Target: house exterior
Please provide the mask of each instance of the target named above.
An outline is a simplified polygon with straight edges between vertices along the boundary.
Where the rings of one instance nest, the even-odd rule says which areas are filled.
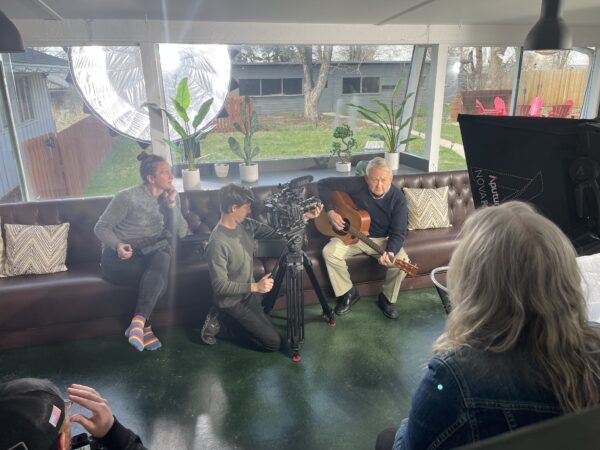
[[[13,107],[17,136],[20,143],[24,143],[31,139],[56,132],[56,128],[52,112],[50,90],[63,87],[67,84],[64,80],[69,71],[68,62],[64,59],[58,58],[29,48],[23,53],[10,54],[12,69],[14,76],[14,86],[9,85],[13,98],[17,98],[17,104]],[[0,110],[0,199],[11,193],[19,184],[17,169],[12,149],[8,127],[8,122],[3,106]]]

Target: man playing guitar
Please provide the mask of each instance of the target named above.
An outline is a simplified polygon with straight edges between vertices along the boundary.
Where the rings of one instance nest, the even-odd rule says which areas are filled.
[[[332,199],[332,192],[338,191],[347,193],[358,209],[366,211],[370,217],[370,226],[368,232],[371,241],[386,250],[381,254],[361,240],[347,246],[341,239],[332,238],[322,251],[332,286],[338,300],[335,310],[336,314],[343,315],[350,311],[352,306],[359,298],[358,292],[351,282],[346,259],[363,252],[376,258],[380,264],[388,268],[383,287],[378,299],[378,304],[387,318],[395,319],[399,316],[395,306],[402,281],[407,274],[393,263],[397,259],[408,261],[408,257],[402,247],[405,239],[407,227],[407,210],[405,198],[401,190],[392,184],[393,174],[385,159],[377,157],[368,162],[365,177],[337,177],[322,179],[317,184],[319,198],[322,200],[327,217],[332,228],[341,232],[348,227],[347,220],[335,211]]]

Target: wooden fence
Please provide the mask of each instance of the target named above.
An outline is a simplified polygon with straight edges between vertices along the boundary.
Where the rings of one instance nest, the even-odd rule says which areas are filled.
[[[213,120],[212,124],[214,124],[213,132],[232,132],[236,131],[233,125],[234,122],[242,123],[241,114],[241,107],[244,96],[228,96],[223,107],[227,111],[228,117],[226,118],[218,118]],[[250,100],[249,110],[251,115],[253,109],[252,104],[252,100]]]
[[[519,86],[519,93],[518,102],[521,104],[529,104],[533,98],[538,96],[542,98],[544,105],[549,105],[562,104],[568,99],[573,99],[575,108],[581,108],[585,91],[585,84],[587,80],[588,69],[582,68],[580,69],[532,70],[524,70],[521,75]],[[480,79],[480,86],[494,86],[494,89],[512,89],[513,79],[513,73],[504,73],[500,77],[496,76],[488,84],[487,75],[482,75]]]
[[[91,115],[56,134],[53,133],[30,139],[23,144],[23,157],[29,185],[33,197],[37,199],[48,199],[81,196],[95,171],[106,156],[111,150],[111,139],[107,127]]]

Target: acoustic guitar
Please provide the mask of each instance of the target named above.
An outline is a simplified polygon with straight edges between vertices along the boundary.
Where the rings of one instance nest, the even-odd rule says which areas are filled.
[[[354,244],[360,240],[381,255],[385,252],[384,248],[374,242],[368,235],[371,219],[367,211],[362,211],[358,209],[348,194],[340,191],[335,191],[331,193],[331,198],[335,211],[342,216],[345,226],[343,230],[336,230],[330,223],[325,210],[314,220],[317,230],[327,236],[338,238],[347,245]],[[415,276],[417,271],[418,267],[406,261],[396,259],[393,264],[410,276]]]

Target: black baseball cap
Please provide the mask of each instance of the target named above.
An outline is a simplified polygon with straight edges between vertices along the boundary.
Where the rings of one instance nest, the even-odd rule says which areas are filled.
[[[49,380],[32,378],[22,378],[0,384],[0,450],[16,449],[43,450],[49,450],[54,448],[62,425],[65,419],[65,403],[56,385]]]

